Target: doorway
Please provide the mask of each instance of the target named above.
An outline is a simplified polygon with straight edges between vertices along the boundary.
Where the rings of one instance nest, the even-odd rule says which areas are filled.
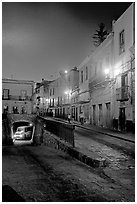
[[[123,109],[123,107],[119,109],[119,126],[120,130],[124,131],[125,129],[126,118],[125,113],[125,106]]]
[[[111,126],[111,106],[110,102],[108,103],[106,103],[106,127],[110,128]]]
[[[96,125],[96,105],[93,105],[93,125]]]

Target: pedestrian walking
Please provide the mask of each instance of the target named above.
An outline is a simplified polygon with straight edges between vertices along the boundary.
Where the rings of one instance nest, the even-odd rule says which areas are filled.
[[[79,116],[80,118],[80,122],[82,126],[84,123],[84,113],[82,111]]]
[[[69,112],[68,117],[68,121],[70,124],[71,118],[71,116]]]

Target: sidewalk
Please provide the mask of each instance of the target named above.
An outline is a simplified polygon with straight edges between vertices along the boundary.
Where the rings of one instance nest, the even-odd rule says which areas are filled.
[[[110,136],[125,140],[135,143],[135,134],[131,133],[126,133],[128,132],[123,133],[119,131],[113,130],[106,128],[104,128],[97,126],[89,124],[79,125],[81,124],[73,122],[78,126],[84,128],[89,129],[96,132],[103,134],[106,134]]]
[[[123,133],[119,131],[113,130],[106,128],[104,128],[97,126],[86,123],[83,125],[82,125],[78,122],[77,121],[73,121],[72,123],[79,127],[94,131],[102,134],[106,134],[112,137],[114,137],[128,141],[133,142],[131,143],[135,143],[135,134],[131,133],[132,132],[126,133],[128,132]],[[66,120],[58,118],[54,118],[54,119],[62,121],[67,122]]]

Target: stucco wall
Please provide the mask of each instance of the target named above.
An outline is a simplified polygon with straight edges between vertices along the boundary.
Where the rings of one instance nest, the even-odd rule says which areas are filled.
[[[125,63],[130,59],[130,55],[129,50],[133,44],[134,42],[134,22],[133,17],[134,19],[133,12],[133,3],[121,16],[114,24],[113,26],[114,34],[114,66],[120,66]],[[124,51],[121,55],[119,52],[119,35],[122,30],[124,30],[125,34],[125,53]]]
[[[27,84],[22,82],[16,81],[18,82],[14,81],[7,81],[3,80],[2,83],[3,81],[2,85],[2,89],[9,89],[9,95],[20,96],[21,96],[21,90],[26,90],[27,92],[27,96],[32,96],[32,93],[33,89],[32,84]]]

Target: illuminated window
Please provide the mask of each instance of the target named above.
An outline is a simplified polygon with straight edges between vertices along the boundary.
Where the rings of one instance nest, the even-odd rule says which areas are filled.
[[[119,35],[119,42],[120,50],[120,54],[124,52],[125,50],[125,34],[124,30],[122,30]]]

